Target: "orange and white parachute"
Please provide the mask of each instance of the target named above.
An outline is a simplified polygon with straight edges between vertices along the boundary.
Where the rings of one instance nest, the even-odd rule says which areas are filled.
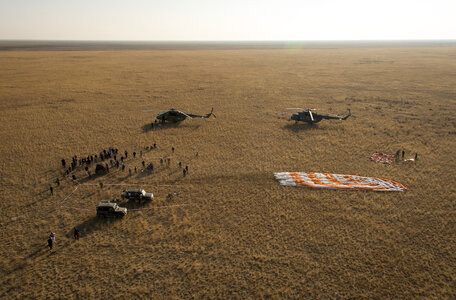
[[[402,192],[407,191],[407,188],[399,183],[384,179],[369,177],[365,177],[353,175],[346,175],[325,173],[303,172],[281,172],[279,173],[274,173],[275,177],[281,185],[288,186],[309,187],[342,190],[361,190],[384,191],[398,191]]]

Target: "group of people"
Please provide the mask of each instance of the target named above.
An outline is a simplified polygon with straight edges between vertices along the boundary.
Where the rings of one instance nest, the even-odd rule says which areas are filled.
[[[187,164],[184,168],[182,162],[179,162],[178,164],[179,168],[181,168],[183,173],[183,177],[184,177],[188,174],[189,168]],[[160,158],[160,166],[163,166],[165,162],[169,167],[171,164],[171,158],[167,157],[169,158]],[[145,161],[142,161],[142,165],[148,170],[152,171],[154,170],[154,166],[153,163],[149,163],[146,168],[145,163]],[[171,152],[174,153],[176,149],[173,147],[171,147]],[[196,150],[195,155],[198,156],[198,151],[197,152]]]
[[[164,118],[163,120],[162,118],[159,122],[156,118],[155,121],[151,123],[151,128],[154,129],[156,127],[162,126],[165,122]]]
[[[109,159],[110,166],[119,168],[119,165],[123,171],[125,168],[124,159],[128,158],[128,151],[124,152],[125,157],[121,155],[120,160],[117,160],[118,149],[116,148],[109,147],[108,150],[104,150],[100,151],[99,156],[95,155],[90,155],[86,157],[78,158],[75,154],[71,159],[70,166],[66,169],[65,174],[68,176],[73,172],[78,165],[81,166],[86,165],[84,169],[90,177],[89,167],[92,163]],[[55,235],[52,231],[47,239],[49,249],[52,250],[55,243]],[[189,170],[188,165],[183,166],[182,162],[177,163],[182,170],[184,178],[188,174]],[[153,171],[155,165],[151,162],[146,165],[146,163],[143,159],[142,165],[146,169]],[[80,230],[74,226],[73,233],[74,239],[78,240],[80,236]],[[160,158],[160,164],[162,167],[165,161],[169,167],[172,159],[168,157],[169,158]],[[155,142],[153,145],[144,147],[145,150],[152,150],[157,148]],[[61,159],[62,167],[66,168],[66,163],[65,159]],[[51,196],[54,194],[54,189],[51,184],[50,189]],[[58,177],[55,182],[57,186],[61,185]],[[105,163],[105,168],[109,171],[109,167],[108,163]],[[176,149],[171,146],[171,152],[174,153]],[[72,174],[73,181],[77,179],[74,174]],[[136,152],[133,152],[133,158],[136,158]],[[139,152],[141,158],[143,155],[143,151]],[[171,195],[174,196],[179,194],[177,192]],[[194,155],[198,156],[198,150]],[[99,184],[102,188],[102,183]],[[130,173],[131,175],[131,169],[129,169]],[[136,173],[136,166],[135,171]]]
[[[409,161],[416,162],[418,159],[418,153],[415,153],[415,154],[414,158],[411,158],[405,159],[405,150],[398,150],[395,155],[395,160],[396,162],[403,161]],[[401,156],[401,161],[400,159]]]
[[[71,159],[71,163],[67,166],[67,161],[63,158],[61,161],[62,167],[65,168],[64,176],[71,176],[72,180],[75,181],[77,180],[76,176],[73,172],[75,171],[78,166],[85,166],[84,168],[89,178],[93,177],[92,176],[92,172],[88,169],[93,163],[97,163],[102,162],[109,159],[109,165],[106,162],[104,165],[106,172],[109,172],[109,166],[118,168],[124,171],[126,167],[124,161],[128,156],[129,153],[126,149],[121,157],[118,160],[119,149],[112,147],[108,147],[108,149],[103,149],[97,154],[93,154],[81,157],[74,155]],[[144,147],[147,150],[151,150],[157,148],[156,142],[153,145]],[[54,193],[54,188],[51,184],[50,189],[50,194],[53,195]],[[60,180],[58,177],[55,182],[58,187],[60,184]],[[136,158],[136,154],[135,150],[132,154],[133,154],[133,158]],[[140,156],[143,157],[143,151],[140,151]],[[131,168],[130,171],[131,174]]]
[[[114,158],[116,161],[116,156],[119,150],[117,148],[109,147],[108,150],[104,149],[97,154],[93,155],[83,156],[85,157],[79,157],[75,155],[71,158],[71,162],[69,166],[65,171],[66,175],[68,175],[73,171],[75,170],[77,166],[90,165],[99,161],[105,161],[103,160],[110,158]],[[65,159],[61,160],[62,167],[66,168],[66,164],[67,164]],[[124,152],[128,153],[127,151]]]
[[[64,176],[71,176],[72,180],[76,182],[77,178],[74,172],[78,166],[85,166],[84,168],[89,178],[92,178],[92,173],[89,168],[93,163],[98,163],[109,159],[109,165],[106,161],[104,165],[105,169],[109,174],[109,166],[119,168],[124,172],[126,168],[125,161],[128,157],[129,153],[126,149],[121,157],[118,160],[119,149],[111,147],[108,147],[108,149],[104,149],[97,154],[80,157],[75,155],[71,158],[71,162],[67,169],[67,161],[64,159],[61,160],[62,167],[66,168]],[[146,163],[143,159],[142,163],[143,169],[149,172],[154,170],[154,164],[151,162],[146,165]],[[171,158],[160,158],[160,167],[165,163],[169,166],[171,165]],[[182,163],[179,161],[179,168],[183,168],[182,173],[184,177],[188,174],[188,166],[183,167]],[[147,151],[153,150],[157,148],[157,144],[155,143],[150,146],[146,146],[143,148]],[[54,187],[51,185],[49,189],[52,196],[54,193]],[[55,182],[58,187],[61,183],[58,177]],[[134,160],[137,155],[136,151],[132,152]],[[141,150],[138,155],[143,158],[143,151]],[[171,147],[171,152],[174,153],[176,148]],[[133,169],[129,168],[129,174],[131,175]],[[138,168],[134,167],[135,174]],[[196,151],[196,156],[198,156],[198,151]]]

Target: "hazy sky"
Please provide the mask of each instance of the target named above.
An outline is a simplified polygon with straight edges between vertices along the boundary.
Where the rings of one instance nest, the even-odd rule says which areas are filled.
[[[0,0],[0,39],[41,39],[64,40],[356,40],[393,39],[456,39],[456,0],[300,0],[160,0],[133,0],[127,1],[113,0],[107,1],[91,0]]]

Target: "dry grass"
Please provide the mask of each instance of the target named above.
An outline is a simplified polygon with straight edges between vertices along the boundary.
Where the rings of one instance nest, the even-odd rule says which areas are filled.
[[[456,47],[364,48],[281,50],[208,50],[0,52],[0,138],[1,227],[0,298],[202,298],[303,298],[307,297],[432,298],[454,298],[456,293],[455,216],[456,78]],[[92,209],[86,212],[59,208],[62,199],[75,188],[70,181],[64,180],[54,196],[49,196],[49,184],[62,174],[60,158],[97,152],[111,145],[131,153],[155,142],[159,149],[145,153],[144,157],[159,166],[159,157],[171,156],[171,168],[158,168],[156,175],[145,176],[118,172],[101,179],[105,183],[151,184],[157,199],[146,207],[153,209],[130,213],[122,221],[102,223],[95,219],[95,206],[101,198],[118,197],[122,187],[80,187],[65,204]],[[273,177],[275,171],[319,171],[386,178],[400,182],[410,189],[407,193],[344,192],[280,187]],[[324,121],[317,126],[295,125],[275,116],[287,107],[318,107],[322,112],[344,113],[349,106],[354,116],[344,122]],[[214,106],[217,119],[187,121],[176,127],[151,131],[142,130],[154,113],[171,107],[194,113],[206,113]],[[404,148],[410,156],[418,151],[420,160],[417,164],[384,166],[367,160],[374,151],[393,152]],[[57,246],[51,255],[46,248],[46,237],[51,230],[57,233]],[[183,179],[176,165],[180,160],[189,165],[190,174]],[[72,241],[72,226],[82,227],[82,236],[79,242]],[[182,191],[182,195],[168,201],[164,196],[173,191]],[[127,162],[127,169],[140,165],[140,159]],[[193,205],[164,208],[157,207],[185,203]],[[171,145],[178,149],[171,155]]]

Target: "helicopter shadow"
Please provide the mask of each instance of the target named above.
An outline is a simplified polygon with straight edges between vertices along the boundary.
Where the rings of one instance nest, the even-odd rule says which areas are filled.
[[[294,123],[290,124],[287,124],[283,126],[284,129],[297,133],[304,131],[318,131],[326,129],[323,125],[323,128],[321,125],[305,123]]]
[[[189,128],[195,130],[200,129],[198,128],[202,125],[198,124],[188,124],[170,123],[166,123],[162,124],[158,123],[156,124],[148,123],[142,126],[142,130],[145,134],[145,132],[156,131],[164,130],[174,128]]]

